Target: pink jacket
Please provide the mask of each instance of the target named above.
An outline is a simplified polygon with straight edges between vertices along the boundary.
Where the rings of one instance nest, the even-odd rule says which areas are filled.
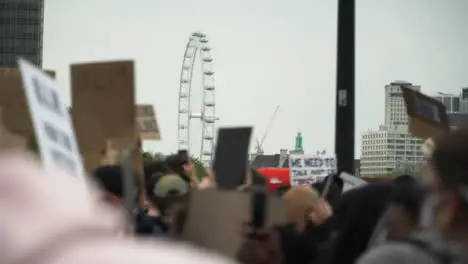
[[[165,241],[156,242],[144,241],[122,237],[118,234],[122,229],[122,215],[98,202],[96,189],[67,174],[60,172],[45,174],[41,169],[38,163],[26,155],[17,153],[13,154],[0,154],[0,264],[115,264],[198,263],[202,264],[221,263],[234,263],[223,258],[183,244],[175,244]]]

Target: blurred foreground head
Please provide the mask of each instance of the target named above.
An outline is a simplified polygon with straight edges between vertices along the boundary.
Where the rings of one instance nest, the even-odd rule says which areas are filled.
[[[121,228],[121,217],[117,210],[102,205],[94,195],[95,189],[90,186],[86,186],[82,181],[62,172],[44,173],[38,163],[32,159],[18,154],[0,154],[0,212],[1,216],[0,248],[2,264],[40,264],[47,263],[62,264],[85,263],[91,264],[114,263],[130,264],[137,263],[156,263],[162,260],[166,263],[198,263],[202,264],[219,263],[233,263],[220,257],[210,254],[205,251],[201,252],[182,244],[175,245],[167,241],[161,242],[142,242],[136,239],[129,239],[120,236],[119,232]]]
[[[434,208],[434,217],[436,223],[440,230],[453,237],[465,237],[465,241],[468,246],[468,238],[468,208],[468,128],[459,128],[443,135],[435,141],[435,147],[432,156],[432,167],[434,171],[435,182],[434,193],[437,198],[437,204]]]
[[[320,198],[317,191],[308,186],[294,186],[287,191],[283,197],[285,201],[286,205],[286,217],[289,222],[295,224],[297,228],[301,229],[305,228],[306,222],[309,218],[315,225],[319,225],[324,221],[331,215],[331,211],[330,207],[327,202]]]

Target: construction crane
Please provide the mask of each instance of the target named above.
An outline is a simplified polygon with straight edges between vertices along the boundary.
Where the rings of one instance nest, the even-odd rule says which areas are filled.
[[[263,145],[265,140],[267,136],[276,117],[280,107],[280,105],[277,105],[271,117],[270,118],[268,125],[260,141],[257,136],[256,140],[256,144],[255,148],[256,154],[262,154],[264,153],[263,149]]]

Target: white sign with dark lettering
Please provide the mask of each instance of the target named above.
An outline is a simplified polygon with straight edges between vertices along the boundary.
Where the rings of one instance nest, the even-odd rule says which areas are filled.
[[[49,76],[25,60],[21,59],[18,62],[21,73],[26,96],[28,103],[43,164],[46,170],[55,169],[59,168],[67,171],[73,175],[80,178],[84,177],[84,171],[81,156],[77,144],[74,131],[69,113],[59,96],[55,81]]]
[[[289,155],[290,178],[290,182],[291,186],[300,185],[309,185],[317,181],[321,181],[325,177],[331,174],[335,174],[337,170],[336,161],[336,157],[328,155]]]

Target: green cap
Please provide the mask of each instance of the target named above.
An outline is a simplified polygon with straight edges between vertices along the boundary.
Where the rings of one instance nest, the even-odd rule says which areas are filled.
[[[189,190],[189,186],[182,178],[182,177],[176,174],[168,174],[161,177],[154,187],[153,192],[156,197],[160,197],[181,196],[187,194]]]

